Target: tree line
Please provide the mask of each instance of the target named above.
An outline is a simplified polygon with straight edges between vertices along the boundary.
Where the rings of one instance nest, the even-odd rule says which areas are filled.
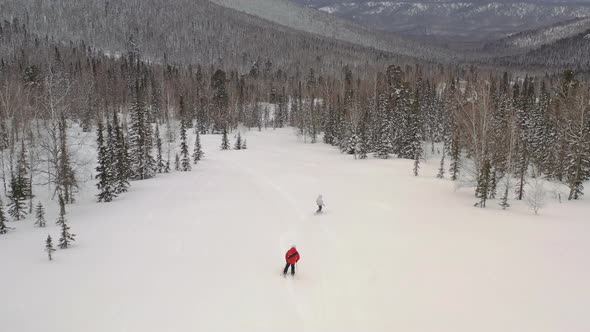
[[[85,133],[96,132],[99,159],[95,174],[101,194],[97,200],[108,201],[125,192],[130,181],[147,179],[170,170],[172,157],[177,169],[188,170],[203,152],[196,147],[201,134],[229,134],[241,124],[253,128],[293,126],[312,144],[320,139],[361,160],[373,156],[377,158],[406,158],[414,161],[414,174],[418,175],[426,149],[434,150],[435,142],[443,145],[439,175],[471,185],[482,207],[488,199],[508,196],[523,200],[526,182],[531,178],[544,178],[565,183],[570,189],[568,199],[579,199],[584,193],[583,182],[590,177],[588,83],[570,71],[555,75],[520,77],[514,74],[468,67],[433,64],[355,66],[345,64],[324,68],[321,61],[281,67],[271,58],[252,61],[246,70],[208,64],[175,64],[151,62],[142,54],[141,45],[131,36],[127,41],[125,54],[111,57],[86,46],[83,42],[66,44],[32,34],[19,24],[4,22],[1,33],[0,84],[0,144],[2,185],[12,214],[17,218],[24,212],[27,199],[31,210],[34,184],[47,186],[55,197],[62,196],[66,204],[74,202],[82,168],[88,165],[72,156],[76,147],[68,129],[78,125]],[[188,129],[197,134],[192,155],[187,140]],[[170,145],[179,146],[180,156],[170,156]]]

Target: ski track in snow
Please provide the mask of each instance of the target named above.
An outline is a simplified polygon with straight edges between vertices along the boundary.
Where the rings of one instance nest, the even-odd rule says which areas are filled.
[[[243,164],[238,165],[235,161],[231,161],[233,169],[244,171],[258,183],[262,183],[279,196],[272,196],[275,203],[287,205],[288,209],[282,209],[285,226],[285,231],[279,238],[279,242],[277,248],[279,252],[284,251],[292,245],[303,242],[304,246],[299,245],[299,248],[304,247],[309,254],[322,255],[321,250],[316,246],[311,245],[316,241],[314,231],[311,226],[313,221],[314,215],[308,213],[301,207],[287,190],[268,177]],[[291,298],[300,322],[302,331],[313,331],[313,328],[306,327],[306,322],[316,321],[322,317],[321,312],[314,318],[314,314],[311,310],[310,300],[310,294],[296,290],[296,284],[301,282],[299,275],[300,262],[296,266],[296,275],[295,280],[291,280],[290,276],[286,277],[286,287]],[[323,273],[321,267],[316,266],[313,270],[316,274],[320,272],[321,278],[313,278],[322,285],[326,281]],[[316,166],[316,164],[306,162],[305,166],[310,167]],[[310,210],[315,207],[310,203]],[[304,239],[308,241],[298,241]],[[303,258],[301,262],[305,261]]]

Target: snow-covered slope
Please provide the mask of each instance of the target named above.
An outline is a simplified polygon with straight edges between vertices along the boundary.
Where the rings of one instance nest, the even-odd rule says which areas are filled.
[[[472,38],[484,38],[495,37],[548,25],[569,19],[590,16],[590,3],[581,1],[479,1],[475,0],[467,1],[456,0],[446,1],[421,0],[415,1],[318,0],[293,0],[303,5],[309,6],[334,15],[346,18],[358,23],[374,28],[416,35],[462,36]]]
[[[521,32],[498,40],[488,44],[487,47],[514,49],[526,49],[528,50],[540,47],[544,45],[550,44],[559,40],[575,36],[590,29],[590,18],[583,18],[581,19],[572,20],[539,29]]]
[[[212,2],[222,6],[244,12],[294,29],[344,41],[385,51],[400,55],[428,59],[446,60],[459,56],[454,52],[449,50],[403,38],[397,35],[375,31],[322,12],[299,6],[288,0],[250,0],[246,1],[224,0],[209,0]]]
[[[487,209],[473,208],[473,192],[455,191],[450,181],[435,179],[438,157],[423,165],[421,177],[411,175],[412,160],[354,160],[325,145],[298,142],[291,129],[246,133],[249,149],[242,151],[219,151],[220,136],[203,136],[206,158],[192,172],[171,174],[132,184],[131,192],[111,203],[99,204],[83,199],[69,210],[67,217],[78,240],[72,248],[57,251],[54,262],[48,262],[42,248],[47,234],[57,235],[58,229],[52,224],[46,229],[33,228],[31,219],[9,224],[17,229],[0,237],[0,331],[36,332],[175,331],[366,331],[441,332],[589,331],[590,325],[586,309],[590,306],[590,268],[587,263],[590,246],[589,201],[559,204],[554,200],[536,217],[522,204],[513,201],[510,210],[503,211],[491,200]],[[284,263],[283,254],[295,242],[302,256],[295,280],[280,276]],[[316,194],[323,193],[327,205],[324,215],[314,215]]]

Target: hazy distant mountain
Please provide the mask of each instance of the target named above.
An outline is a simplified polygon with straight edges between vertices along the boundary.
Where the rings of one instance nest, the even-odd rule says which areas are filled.
[[[538,28],[571,19],[590,16],[590,1],[560,1],[552,0],[544,1],[434,1],[430,0],[420,1],[378,1],[356,0],[293,0],[297,3],[345,18],[368,27],[414,35],[429,35],[463,37],[469,39],[483,39],[496,38],[526,30]]]
[[[322,12],[301,7],[288,0],[250,0],[246,1],[226,0],[211,0],[211,2],[256,16],[294,29],[360,45],[405,56],[439,61],[457,57],[456,52],[426,44],[402,37],[398,34],[380,32],[355,24],[348,20],[340,19]]]
[[[534,50],[547,45],[566,39],[573,37],[590,30],[590,18],[581,18],[562,22],[538,29],[524,31],[487,43],[483,49],[497,53],[510,53]]]
[[[324,62],[324,66],[340,66],[341,62],[352,64],[383,61],[392,57],[392,53],[349,42],[345,42],[296,29],[248,14],[217,5],[207,0],[76,0],[2,0],[0,4],[0,20],[6,20],[17,26],[26,25],[27,30],[42,37],[52,38],[60,42],[83,41],[87,45],[111,54],[120,54],[126,52],[131,36],[145,59],[193,64],[210,64],[231,66],[246,70],[255,62],[271,61],[276,66],[307,66],[312,63]],[[11,54],[2,54],[5,49],[0,44],[0,57],[9,58]],[[346,21],[321,13],[334,21]],[[300,10],[316,11],[296,6]]]

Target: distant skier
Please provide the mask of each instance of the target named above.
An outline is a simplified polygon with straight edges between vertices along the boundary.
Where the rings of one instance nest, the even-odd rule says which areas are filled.
[[[317,209],[316,213],[321,213],[322,211],[323,206],[325,206],[323,199],[323,197],[321,194],[317,197],[316,202],[318,206],[318,211]]]
[[[295,264],[299,261],[300,257],[295,245],[292,245],[285,255],[286,263],[283,273],[285,277],[289,269],[290,266],[291,269],[291,275],[294,276],[295,274]]]

